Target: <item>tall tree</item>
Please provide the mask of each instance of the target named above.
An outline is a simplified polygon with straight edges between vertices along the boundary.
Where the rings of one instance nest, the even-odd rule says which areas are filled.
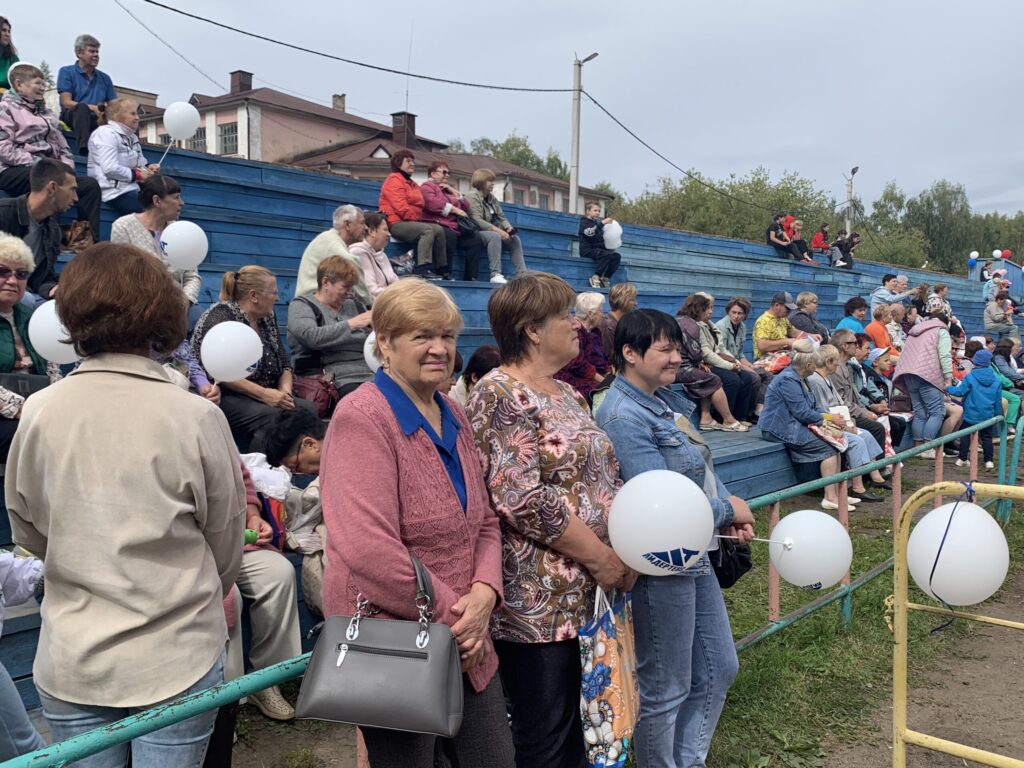
[[[926,238],[928,245],[927,250],[931,267],[953,272],[960,272],[970,250],[972,215],[964,186],[940,179],[915,197],[907,201],[904,222],[907,226],[919,229]]]

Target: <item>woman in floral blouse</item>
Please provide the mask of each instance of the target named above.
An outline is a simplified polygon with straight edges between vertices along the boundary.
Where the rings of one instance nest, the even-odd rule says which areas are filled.
[[[194,357],[201,360],[200,352],[203,339],[212,327],[221,322],[236,321],[248,325],[258,333],[262,343],[263,353],[254,370],[246,379],[232,382],[219,382],[222,386],[220,405],[225,414],[240,452],[248,452],[252,437],[272,421],[279,409],[303,407],[315,412],[315,404],[293,396],[291,364],[280,340],[274,309],[278,296],[276,278],[270,270],[260,266],[248,265],[235,272],[226,272],[222,279],[219,302],[207,309],[196,323],[191,342]]]
[[[630,589],[636,576],[608,546],[607,516],[618,485],[618,466],[610,440],[594,423],[585,402],[570,386],[553,378],[555,373],[579,353],[578,322],[570,312],[576,295],[564,279],[531,271],[515,278],[492,293],[488,306],[491,327],[499,349],[501,365],[479,380],[466,407],[480,453],[491,499],[502,527],[504,598],[494,632],[502,679],[509,700],[518,768],[581,768],[585,765],[584,744],[578,708],[581,674],[577,630],[592,616],[595,587]]]

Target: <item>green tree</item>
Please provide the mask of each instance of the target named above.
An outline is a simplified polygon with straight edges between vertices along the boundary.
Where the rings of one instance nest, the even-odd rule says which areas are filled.
[[[527,136],[519,136],[514,132],[505,139],[499,142],[487,137],[479,137],[470,141],[470,153],[493,157],[499,160],[563,180],[569,180],[569,168],[555,149],[549,148],[543,158],[532,147]],[[449,152],[465,152],[465,146],[460,139],[452,139],[449,143]],[[456,146],[461,148],[457,150],[452,148]]]
[[[465,145],[461,139],[456,138],[452,139],[449,139],[447,148],[442,152],[449,154],[465,154],[467,150]]]
[[[44,80],[48,89],[55,87],[55,81],[53,76],[51,67],[46,60],[41,60],[39,67],[43,75]]]
[[[907,201],[903,222],[909,227],[915,227],[922,232],[928,243],[927,252],[931,267],[951,272],[960,272],[970,250],[973,217],[964,187],[945,180],[939,180],[915,197]]]

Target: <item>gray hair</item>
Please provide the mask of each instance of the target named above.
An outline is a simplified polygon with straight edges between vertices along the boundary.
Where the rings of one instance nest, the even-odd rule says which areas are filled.
[[[814,348],[813,342],[808,339],[800,339],[793,342],[792,349],[793,353],[791,358],[793,367],[800,373],[806,372],[811,366],[817,364],[818,355]]]
[[[808,291],[803,291],[797,296],[796,301],[798,308],[802,308],[805,306],[818,299],[817,295],[815,293]]]
[[[603,307],[605,298],[603,294],[595,292],[585,292],[577,295],[575,305],[575,311],[577,316],[585,316],[590,312]]]
[[[77,37],[74,44],[74,50],[76,54],[80,53],[89,47],[101,48],[100,41],[93,36],[86,34],[82,34]]]
[[[17,264],[29,271],[33,271],[35,267],[34,257],[30,248],[22,239],[15,236],[0,232],[0,261]]]
[[[822,344],[818,350],[816,363],[821,366],[824,366],[832,362],[838,362],[840,356],[839,351],[836,347],[830,344]]]
[[[332,222],[334,228],[339,229],[347,222],[352,221],[356,221],[363,214],[358,208],[351,204],[347,204],[337,207],[333,213]]]

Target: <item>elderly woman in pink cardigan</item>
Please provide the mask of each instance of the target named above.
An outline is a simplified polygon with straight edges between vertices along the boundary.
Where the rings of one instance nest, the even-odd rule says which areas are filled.
[[[320,473],[328,547],[323,589],[325,616],[352,613],[359,593],[386,617],[416,619],[416,583],[410,555],[415,555],[430,572],[435,599],[432,619],[450,626],[458,644],[466,677],[463,726],[450,745],[460,764],[480,768],[512,768],[515,759],[488,621],[502,596],[501,543],[498,519],[490,505],[472,430],[459,406],[438,391],[452,374],[456,336],[463,323],[458,309],[444,289],[413,277],[386,288],[372,306],[377,355],[383,362],[375,377],[345,398],[336,410],[324,442]],[[370,763],[375,768],[432,768],[436,736],[363,728]]]

